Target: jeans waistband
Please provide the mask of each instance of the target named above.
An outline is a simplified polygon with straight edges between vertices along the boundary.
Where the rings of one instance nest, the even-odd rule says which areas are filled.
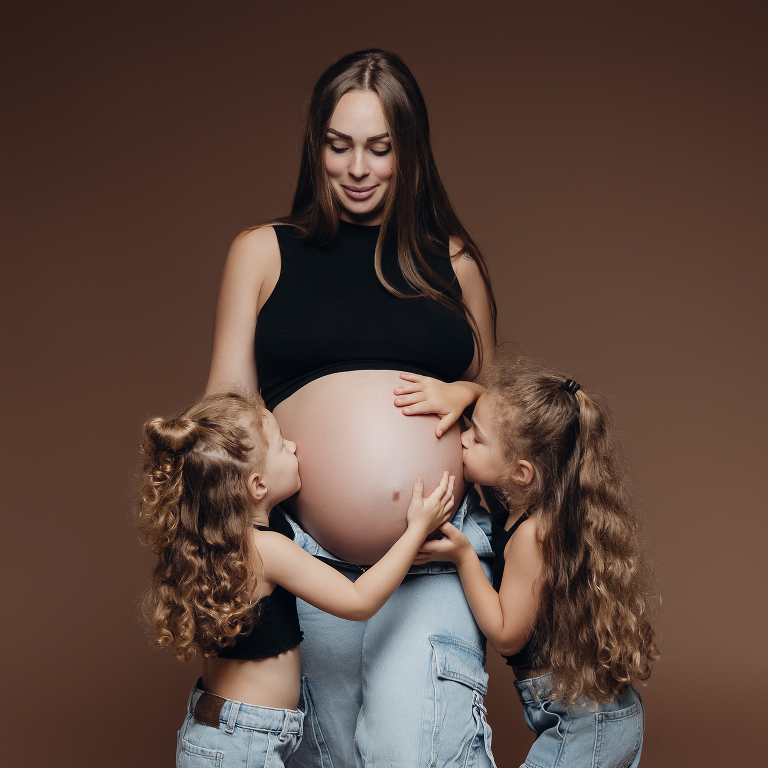
[[[282,739],[289,734],[302,734],[304,714],[300,711],[259,706],[228,699],[206,691],[202,687],[202,678],[200,678],[193,688],[189,698],[188,710],[197,720],[213,727],[223,724],[226,732],[232,733],[236,726],[261,731],[269,731],[278,733]]]
[[[474,549],[480,558],[493,558],[493,552],[490,542],[491,529],[489,516],[481,506],[478,492],[474,486],[470,485],[452,521],[453,525],[467,535]],[[326,550],[305,531],[283,510],[284,515],[293,529],[296,543],[308,552],[339,569],[345,569],[359,573],[364,570],[359,566],[340,559]],[[436,561],[421,565],[414,565],[407,571],[408,575],[450,573],[457,570],[453,563]]]
[[[599,710],[605,712],[627,707],[641,700],[633,686],[629,685],[615,700],[598,704],[588,699],[582,697],[568,708],[568,712],[577,717],[590,715]],[[520,700],[523,705],[540,705],[548,699],[552,692],[552,675],[548,673],[543,675],[523,680],[516,680],[514,684]],[[565,707],[564,703],[557,706]]]
[[[522,680],[515,680],[514,684],[521,702],[524,704],[538,703],[547,699],[552,689],[552,681],[550,673]]]

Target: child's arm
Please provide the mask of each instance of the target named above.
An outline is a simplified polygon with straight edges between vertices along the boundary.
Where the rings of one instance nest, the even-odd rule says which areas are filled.
[[[540,598],[542,557],[534,520],[522,523],[508,544],[504,554],[506,563],[500,591],[496,593],[485,574],[479,560],[468,539],[449,522],[439,529],[446,535],[443,539],[425,542],[419,552],[428,554],[430,560],[447,560],[456,563],[467,600],[477,623],[493,647],[504,656],[513,655],[523,648],[530,635],[536,616]]]
[[[400,377],[409,383],[398,386],[394,391],[396,396],[394,404],[402,408],[402,412],[406,415],[435,413],[441,417],[436,429],[436,434],[438,438],[459,419],[465,409],[474,403],[485,391],[483,387],[473,382],[461,381],[447,383],[429,377],[401,372]]]
[[[265,581],[281,585],[301,599],[326,612],[342,618],[359,621],[366,620],[376,613],[400,584],[427,535],[449,519],[454,503],[454,477],[445,472],[437,489],[427,498],[423,499],[423,480],[417,480],[414,484],[412,499],[407,513],[408,529],[383,557],[353,582],[330,566],[310,555],[290,540],[278,533],[262,532],[258,540],[258,550],[262,561]]]

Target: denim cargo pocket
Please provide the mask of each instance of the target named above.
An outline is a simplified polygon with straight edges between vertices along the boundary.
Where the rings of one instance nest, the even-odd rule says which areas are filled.
[[[456,681],[485,695],[487,691],[488,674],[484,671],[485,655],[481,648],[455,637],[441,636],[432,636],[429,638],[433,649],[437,676],[442,679]]]
[[[594,768],[628,768],[632,763],[641,747],[644,727],[644,716],[641,702],[638,702],[624,709],[597,713],[595,753]]]
[[[419,766],[454,765],[495,768],[490,750],[490,728],[486,722],[482,696],[487,692],[488,676],[484,669],[485,656],[481,648],[458,638],[449,636],[431,636],[429,640],[433,650],[432,675],[425,702],[424,719],[427,741],[422,743]]]

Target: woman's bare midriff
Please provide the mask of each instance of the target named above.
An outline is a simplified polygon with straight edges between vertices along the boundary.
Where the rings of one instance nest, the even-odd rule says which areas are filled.
[[[455,494],[457,509],[465,489],[459,428],[456,424],[439,439],[434,436],[438,418],[432,415],[406,416],[394,404],[394,388],[403,383],[398,371],[380,370],[361,370],[331,374],[313,381],[276,406],[274,413],[286,438],[296,442],[302,490],[286,504],[308,533],[326,549],[338,557],[353,563],[369,565],[377,561],[406,530],[406,516],[415,477],[424,478],[426,496],[436,489],[443,471],[448,470],[456,477]]]

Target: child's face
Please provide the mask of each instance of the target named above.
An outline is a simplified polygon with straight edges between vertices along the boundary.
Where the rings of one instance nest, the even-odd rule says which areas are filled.
[[[488,486],[497,485],[505,467],[503,448],[495,433],[492,410],[488,397],[484,394],[478,400],[473,413],[470,428],[462,434],[461,440],[463,448],[464,476],[466,481]]]
[[[268,444],[268,448],[264,466],[263,479],[267,487],[267,500],[270,507],[284,500],[300,490],[301,484],[299,474],[295,443],[284,439],[278,424],[271,412],[266,411],[263,425]]]

